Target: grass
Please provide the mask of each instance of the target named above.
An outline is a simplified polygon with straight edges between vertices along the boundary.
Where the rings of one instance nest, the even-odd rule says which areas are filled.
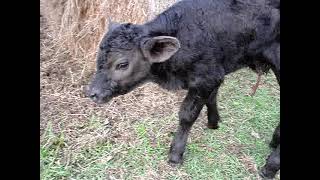
[[[257,171],[265,163],[265,159],[270,152],[268,145],[273,131],[279,120],[279,87],[272,73],[263,76],[263,80],[256,93],[253,97],[246,95],[250,92],[250,88],[255,82],[256,76],[252,71],[242,70],[227,77],[219,92],[219,108],[222,121],[218,130],[210,130],[205,127],[206,120],[204,108],[189,137],[183,165],[176,167],[172,167],[167,164],[169,146],[178,122],[176,113],[166,117],[158,118],[145,118],[128,122],[127,130],[117,138],[110,133],[104,138],[91,139],[94,143],[74,149],[75,142],[64,138],[64,131],[57,133],[52,131],[52,126],[49,122],[45,132],[41,138],[43,138],[40,149],[41,180],[54,179],[171,179],[222,179],[257,179]],[[103,118],[93,116],[76,131],[83,132],[82,137],[99,132],[117,125],[121,120],[110,127],[105,125]]]

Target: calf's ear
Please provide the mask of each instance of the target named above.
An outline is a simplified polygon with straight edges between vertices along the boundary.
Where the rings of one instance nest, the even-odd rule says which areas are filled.
[[[144,57],[150,61],[152,63],[156,63],[163,62],[169,59],[178,51],[180,47],[180,43],[178,39],[173,37],[167,36],[156,36],[158,37],[149,38],[141,42],[141,47]]]
[[[108,17],[107,20],[107,26],[106,31],[112,31],[117,27],[121,25],[120,23],[112,21],[110,17]]]

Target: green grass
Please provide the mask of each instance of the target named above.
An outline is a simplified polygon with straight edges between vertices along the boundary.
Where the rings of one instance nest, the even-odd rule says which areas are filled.
[[[63,133],[54,134],[49,124],[46,132],[43,136],[46,140],[40,147],[41,180],[54,179],[163,179],[213,179],[217,180],[232,179],[257,179],[257,170],[265,163],[265,159],[270,152],[268,144],[271,139],[273,131],[279,121],[280,114],[279,110],[280,100],[278,86],[272,73],[263,77],[264,83],[257,91],[253,97],[247,95],[256,80],[256,76],[253,72],[242,70],[227,77],[219,92],[219,110],[222,121],[218,130],[205,129],[206,118],[201,119],[195,124],[189,137],[183,165],[176,167],[172,167],[167,164],[168,151],[172,136],[172,127],[177,128],[177,114],[159,119],[142,119],[132,124],[132,131],[128,133],[133,140],[118,143],[108,140],[97,143],[93,146],[82,148],[76,152],[70,150],[71,145],[66,142]],[[98,117],[92,117],[86,128],[93,130],[103,126]]]
[[[41,179],[60,179],[64,177],[70,176],[70,172],[69,168],[62,164],[60,160],[61,160],[59,155],[60,151],[64,148],[65,144],[63,136],[63,134],[58,135],[54,135],[51,130],[51,125],[49,122],[47,130],[44,135],[47,139],[47,143],[41,146],[40,149],[40,163]]]

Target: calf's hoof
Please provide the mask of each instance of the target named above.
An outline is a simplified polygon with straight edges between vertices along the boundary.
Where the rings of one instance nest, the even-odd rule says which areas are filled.
[[[169,163],[170,165],[175,167],[176,166],[180,164],[182,164],[183,160],[182,155],[170,154],[169,161]]]
[[[210,129],[218,129],[219,127],[219,125],[217,124],[207,124],[207,127]]]
[[[259,171],[259,174],[262,179],[263,180],[273,180],[275,176],[276,175],[272,172],[268,171],[267,170],[265,167],[263,168]]]
[[[276,142],[272,141],[269,143],[269,147],[273,149],[277,148],[278,144]]]

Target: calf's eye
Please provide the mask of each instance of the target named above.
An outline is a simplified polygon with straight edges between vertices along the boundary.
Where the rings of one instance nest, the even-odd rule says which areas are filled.
[[[116,69],[117,70],[126,70],[128,67],[129,63],[128,62],[125,62],[117,64]]]

